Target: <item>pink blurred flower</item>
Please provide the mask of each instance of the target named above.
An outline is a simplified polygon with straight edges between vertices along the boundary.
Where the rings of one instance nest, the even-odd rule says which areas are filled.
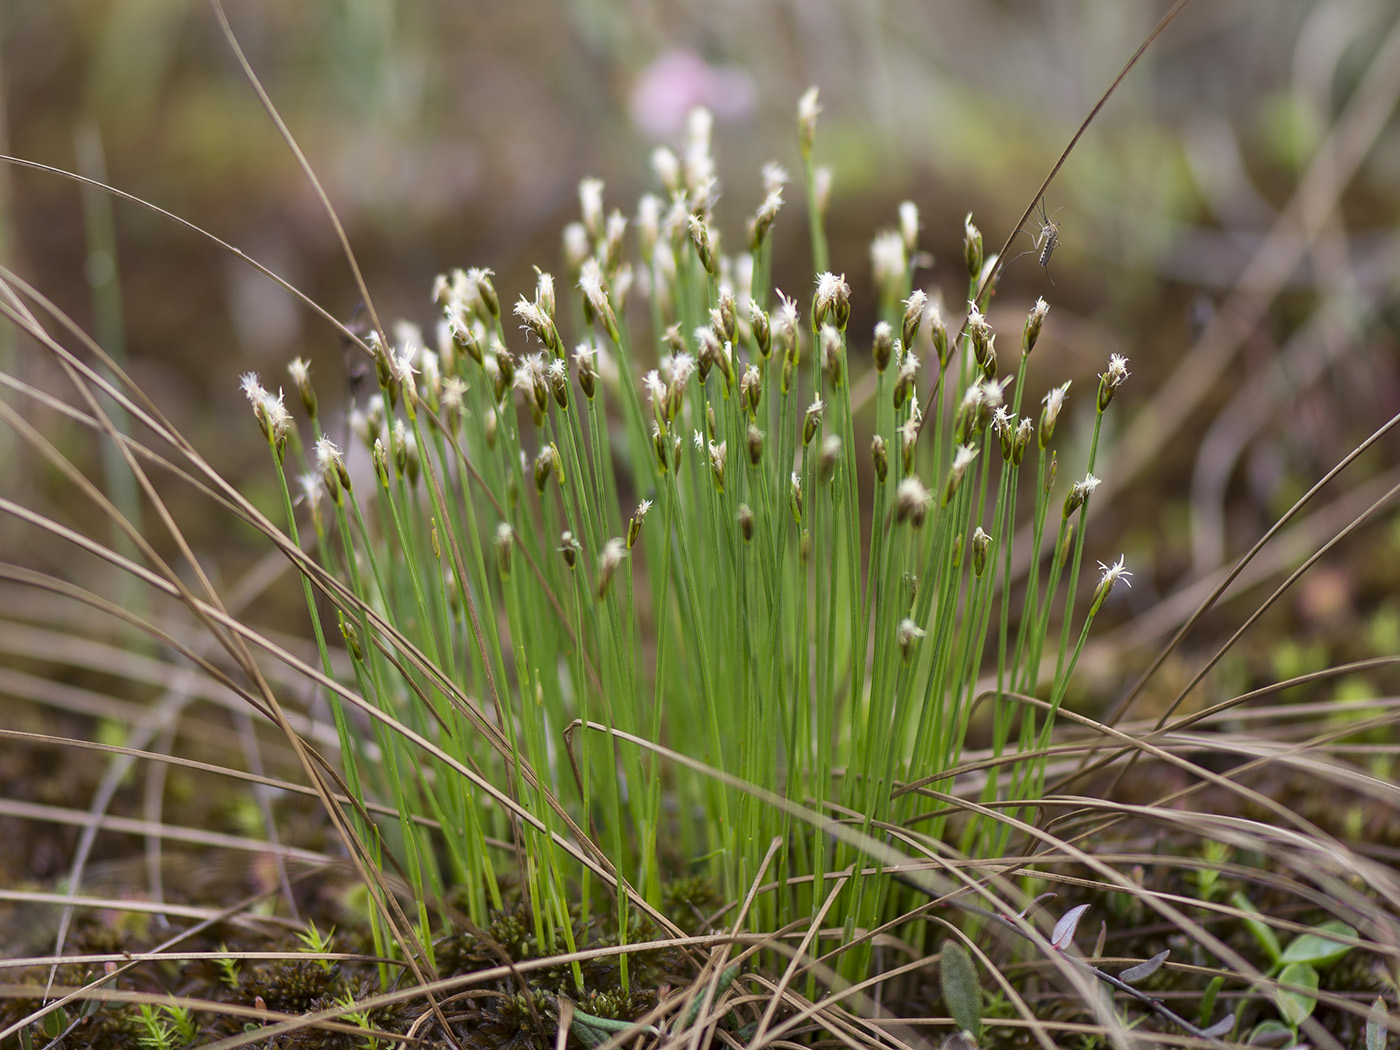
[[[707,107],[721,120],[737,120],[748,116],[756,106],[757,92],[752,76],[741,67],[711,65],[692,51],[672,50],[661,54],[640,73],[632,89],[630,108],[633,121],[646,134],[655,138],[670,138],[682,130],[689,112],[697,106]]]

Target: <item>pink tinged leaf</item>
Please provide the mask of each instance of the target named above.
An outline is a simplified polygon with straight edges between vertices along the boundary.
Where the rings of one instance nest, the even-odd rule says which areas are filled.
[[[1128,984],[1134,984],[1150,976],[1158,970],[1170,955],[1169,949],[1159,953],[1148,960],[1131,967],[1121,972],[1118,979]]]
[[[1070,945],[1080,920],[1089,909],[1091,905],[1086,904],[1075,907],[1065,914],[1056,924],[1052,932],[1051,941],[1052,947],[1058,950],[1063,950]]]
[[[1218,1039],[1233,1028],[1235,1021],[1235,1016],[1232,1011],[1213,1025],[1203,1031],[1203,1035],[1207,1038]]]
[[[1025,919],[1043,902],[1054,898],[1056,894],[1052,892],[1047,892],[1039,895],[1030,902],[1025,909],[1018,913],[1017,918]]]

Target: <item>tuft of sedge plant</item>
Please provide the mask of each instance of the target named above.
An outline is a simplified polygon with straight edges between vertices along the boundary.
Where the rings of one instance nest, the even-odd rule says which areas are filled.
[[[899,863],[901,847],[870,829],[919,816],[916,797],[897,786],[957,766],[969,727],[968,697],[990,669],[1008,692],[1048,695],[1051,713],[1020,718],[999,694],[992,713],[995,767],[980,789],[989,812],[1008,811],[1040,789],[1050,728],[1083,643],[1069,647],[1097,443],[1054,524],[1055,434],[1069,384],[1046,392],[1037,428],[1022,409],[1027,359],[1050,320],[1044,299],[1029,308],[1012,372],[998,357],[985,294],[969,303],[967,323],[951,332],[927,290],[913,286],[921,221],[911,201],[871,247],[876,279],[870,356],[848,352],[849,320],[861,294],[826,257],[827,174],[818,162],[816,91],[799,104],[798,132],[813,250],[810,310],[769,283],[769,255],[788,177],[777,164],[762,169],[764,197],[734,255],[722,243],[709,118],[691,120],[682,153],[653,152],[656,191],[641,198],[629,223],[593,179],[579,185],[579,217],[562,234],[562,271],[542,264],[506,313],[488,268],[455,269],[434,280],[435,350],[409,325],[364,341],[379,389],[351,411],[352,448],[341,449],[321,431],[310,369],[295,361],[289,371],[315,444],[302,450],[287,406],[251,373],[241,381],[283,484],[288,531],[301,546],[286,470],[304,462],[319,571],[336,579],[337,624],[352,659],[344,693],[374,712],[374,740],[361,740],[336,694],[337,731],[358,833],[391,849],[414,891],[422,942],[431,943],[431,902],[460,886],[472,921],[484,926],[503,900],[501,871],[514,870],[536,950],[566,949],[600,906],[624,937],[643,906],[659,907],[669,876],[661,857],[703,857],[701,874],[736,900],[770,861],[795,880],[755,900],[749,923],[766,930],[822,912],[826,876],[851,865]],[[874,929],[913,903],[882,879],[841,890],[847,930]],[[835,807],[867,818],[828,849],[814,850],[799,825]],[[992,819],[960,818],[970,853],[997,851],[1006,830]],[[990,263],[970,214],[963,227],[967,277],[979,280]],[[1026,586],[1011,586],[1012,547],[1027,516],[1033,528]],[[631,891],[601,896],[586,858],[602,858]],[[1128,374],[1117,356],[1100,377],[1097,420]],[[1126,571],[1119,560],[1098,583],[1083,631]],[[856,979],[869,959],[867,942],[842,955],[842,973]],[[876,400],[867,414],[855,400],[862,368],[873,372]],[[392,835],[366,818],[371,800],[399,813]],[[377,485],[354,485],[350,457],[369,457]],[[312,620],[325,576],[305,577]],[[325,676],[344,666],[317,635]],[[739,782],[786,800],[786,809],[760,801]],[[384,924],[374,930],[379,953],[394,951]],[[941,815],[919,834],[945,835],[950,818]],[[855,465],[868,440],[874,481]]]

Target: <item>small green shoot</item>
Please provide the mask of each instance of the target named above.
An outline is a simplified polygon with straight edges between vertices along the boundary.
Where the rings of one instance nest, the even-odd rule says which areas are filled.
[[[333,936],[335,931],[334,926],[323,935],[318,928],[313,920],[308,920],[306,931],[297,933],[297,938],[304,945],[307,952],[320,955],[334,953]],[[317,964],[328,973],[334,964],[330,959],[317,959]]]

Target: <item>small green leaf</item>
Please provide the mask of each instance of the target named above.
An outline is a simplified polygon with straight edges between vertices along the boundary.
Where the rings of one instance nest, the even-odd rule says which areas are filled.
[[[944,942],[941,953],[940,970],[940,980],[944,1000],[950,1014],[960,1029],[970,1032],[976,1038],[980,1039],[982,997],[980,984],[975,966],[966,948],[959,941],[949,940]]]
[[[1276,1002],[1283,1019],[1294,1029],[1312,1013],[1316,1005],[1316,997],[1308,992],[1315,992],[1318,986],[1319,978],[1316,969],[1308,963],[1292,963],[1284,968],[1278,978],[1281,985],[1299,986],[1309,991],[1299,991],[1281,987],[1275,991]]]
[[[1351,945],[1324,935],[1332,932],[1351,939],[1357,938],[1357,932],[1353,927],[1336,920],[1330,920],[1297,937],[1287,945],[1278,961],[1285,963],[1309,963],[1315,965],[1325,965],[1335,961],[1351,950]]]
[[[1365,1038],[1366,1050],[1385,1050],[1388,1030],[1388,1014],[1385,1002],[1379,995],[1372,1004],[1367,1021]]]
[[[1198,1017],[1198,1024],[1203,1027],[1207,1025],[1214,1012],[1215,1002],[1224,983],[1223,976],[1216,975],[1207,985],[1200,1002]]]
[[[43,1017],[40,1023],[42,1033],[49,1039],[56,1039],[68,1025],[68,1018],[65,1010],[58,1008],[47,1014]]]
[[[1246,1039],[1247,1045],[1262,1045],[1270,1047],[1293,1047],[1296,1043],[1296,1036],[1293,1030],[1281,1022],[1274,1020],[1267,1020],[1255,1026]]]
[[[1282,951],[1278,939],[1273,930],[1258,917],[1260,913],[1242,892],[1237,892],[1231,897],[1231,903],[1246,914],[1241,917],[1247,928],[1269,957],[1271,963],[1276,963],[1281,959]]]

